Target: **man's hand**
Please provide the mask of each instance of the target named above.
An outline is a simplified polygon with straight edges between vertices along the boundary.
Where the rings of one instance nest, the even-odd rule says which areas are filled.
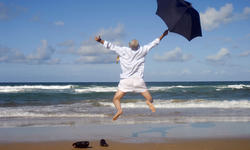
[[[100,44],[104,44],[104,40],[102,40],[100,36],[96,37],[95,38],[96,41],[102,43]]]
[[[95,39],[98,43],[101,39],[101,37],[100,36],[96,37],[95,38]]]
[[[159,38],[161,41],[168,33],[168,29],[164,31],[164,32]]]

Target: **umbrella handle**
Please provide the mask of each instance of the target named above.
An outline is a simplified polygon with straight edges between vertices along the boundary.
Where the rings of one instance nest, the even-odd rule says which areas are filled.
[[[164,35],[165,33],[167,35],[169,31],[169,29],[168,29],[164,31]]]
[[[169,30],[168,29],[164,31],[164,33],[158,38],[161,40],[167,35]]]

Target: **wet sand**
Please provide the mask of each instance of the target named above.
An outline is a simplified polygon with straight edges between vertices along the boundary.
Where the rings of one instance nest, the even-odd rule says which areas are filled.
[[[198,140],[200,139],[184,140],[173,140],[169,141],[165,138],[165,142],[155,143],[148,142],[146,143],[129,143],[117,142],[106,140],[109,145],[109,147],[103,147],[99,146],[99,142],[97,141],[90,141],[90,148],[87,149],[100,150],[139,150],[137,149],[146,150],[182,150],[238,150],[236,149],[245,150],[249,150],[250,148],[250,138],[239,138],[233,139],[221,138],[219,139],[206,139]],[[1,143],[0,145],[0,149],[3,150],[46,150],[69,150],[76,149],[72,147],[72,143],[74,143],[74,141],[55,141],[53,142],[35,142],[5,143]]]
[[[91,150],[148,150],[239,150],[250,150],[250,127],[249,122],[228,123],[203,123],[181,124],[146,124],[124,125],[119,124],[113,125],[93,125],[77,126],[55,127],[30,127],[8,128],[0,128],[0,150],[73,150],[72,144],[77,141],[86,140],[90,141]],[[104,138],[110,146],[108,147],[99,147],[99,140],[101,139]]]

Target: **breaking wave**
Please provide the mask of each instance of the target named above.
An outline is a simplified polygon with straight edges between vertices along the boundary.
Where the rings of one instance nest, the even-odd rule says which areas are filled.
[[[38,90],[64,90],[73,88],[73,85],[62,85],[64,86],[60,85],[23,85],[19,86],[0,86],[0,93],[11,93],[24,92]]]
[[[230,85],[224,86],[220,86],[219,89],[227,89],[225,88],[234,89],[250,89],[250,85],[239,84],[237,85]]]
[[[86,104],[76,103],[78,104],[62,105],[40,106],[34,106],[14,107],[0,107],[0,118],[5,118],[14,117],[21,118],[19,117],[32,118],[59,118],[61,117],[66,118],[70,118],[89,117],[105,117],[105,115],[104,114],[92,113],[88,113],[87,110],[83,109]]]
[[[44,92],[42,91],[48,92],[46,91],[55,92],[63,92],[80,94],[82,93],[103,92],[116,92],[118,88],[116,87],[118,86],[105,86],[91,85],[87,86],[81,85],[75,85],[71,84],[73,85],[16,85],[12,86],[8,85],[1,85],[0,88],[0,93],[15,93],[36,92]],[[214,89],[214,91],[220,91],[230,89],[228,90],[233,90],[250,89],[250,85],[240,84],[237,84],[233,85],[208,85],[204,86],[202,85],[186,86],[182,85],[178,85],[172,86],[174,85],[156,86],[148,86],[148,90],[154,92],[167,92],[170,90],[176,90],[181,89],[179,90],[193,89],[197,90],[201,89],[203,90],[210,89]]]
[[[98,86],[94,86],[96,87],[90,87],[78,89],[80,88],[77,89],[75,89],[73,90],[77,93],[83,93],[98,92],[116,92],[117,91],[117,87],[112,87]]]

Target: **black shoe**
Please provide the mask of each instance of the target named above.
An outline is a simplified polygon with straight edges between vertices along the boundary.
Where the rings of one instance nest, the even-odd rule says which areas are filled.
[[[89,148],[89,141],[78,141],[80,142],[76,142],[71,145],[75,148]]]
[[[101,139],[100,142],[100,146],[107,147],[109,146],[104,139]]]

